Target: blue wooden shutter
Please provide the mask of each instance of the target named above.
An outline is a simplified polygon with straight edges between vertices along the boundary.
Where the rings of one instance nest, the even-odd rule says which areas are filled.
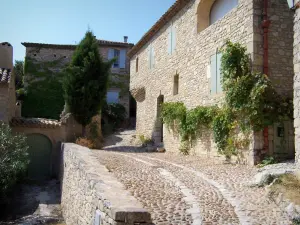
[[[152,45],[150,44],[148,48],[148,62],[149,68],[150,70],[152,65],[151,61],[152,57],[151,58],[152,50]]]
[[[222,78],[221,67],[221,63],[222,53],[218,53],[217,56],[217,70],[216,68],[217,76],[217,93],[223,92],[222,91]]]
[[[172,33],[172,53],[174,53],[176,46],[176,30],[175,25],[172,25],[172,29],[171,27],[172,31],[171,30]]]
[[[155,60],[155,55],[153,45],[151,48],[151,68],[154,68],[155,64],[154,58]]]
[[[172,28],[171,26],[168,30],[168,53],[171,54],[172,54]]]
[[[114,58],[114,49],[109,49],[108,52],[108,60],[110,60]]]
[[[216,55],[212,55],[214,56],[211,56],[210,64],[211,82],[211,94],[216,94],[217,89],[216,78],[217,78],[216,75],[217,64],[216,63]]]
[[[126,51],[127,50],[124,49],[120,50],[120,55],[119,60],[120,64],[120,68],[125,68],[126,64]]]

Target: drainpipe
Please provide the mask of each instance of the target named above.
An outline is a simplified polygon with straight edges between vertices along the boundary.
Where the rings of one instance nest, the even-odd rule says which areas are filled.
[[[268,45],[268,35],[270,23],[271,23],[268,17],[268,0],[264,0],[263,18],[262,24],[263,32],[263,47],[264,51],[263,62],[263,72],[266,76],[267,75],[269,74],[268,55],[269,46]],[[266,127],[263,132],[264,140],[264,151],[267,152],[269,147],[268,133],[268,127]]]

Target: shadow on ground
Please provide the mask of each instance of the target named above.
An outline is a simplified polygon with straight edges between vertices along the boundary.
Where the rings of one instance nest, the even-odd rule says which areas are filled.
[[[24,224],[28,225],[39,224],[56,224],[63,221],[61,213],[60,204],[61,195],[60,190],[60,185],[59,181],[55,180],[41,182],[27,181],[21,185],[13,192],[11,200],[9,204],[5,206],[1,212],[1,218],[0,225]]]

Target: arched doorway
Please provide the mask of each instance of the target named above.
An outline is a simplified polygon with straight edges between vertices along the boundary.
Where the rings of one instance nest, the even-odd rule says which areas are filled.
[[[30,162],[28,168],[28,176],[30,179],[39,180],[45,180],[49,178],[50,178],[51,170],[51,160],[52,144],[50,140],[45,136],[41,134],[30,134],[28,135],[27,136],[27,142],[29,146],[29,152]]]

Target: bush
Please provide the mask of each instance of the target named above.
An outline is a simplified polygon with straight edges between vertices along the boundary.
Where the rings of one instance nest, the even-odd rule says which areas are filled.
[[[146,137],[143,135],[139,135],[139,139],[142,144],[142,146],[145,146],[154,144],[153,140],[150,138]]]
[[[112,125],[113,130],[120,127],[125,120],[127,114],[126,111],[125,107],[123,105],[116,103],[112,103],[114,104],[105,104],[103,108],[103,111],[102,116],[106,118],[108,123]]]
[[[79,138],[76,140],[76,144],[80,145],[81,146],[86,147],[90,149],[96,148],[95,147],[94,142],[92,140],[85,138]]]
[[[27,169],[29,162],[28,146],[26,141],[26,137],[23,135],[13,135],[10,127],[4,123],[0,123],[0,172],[1,170],[0,177],[0,197],[3,197],[17,182],[25,173]]]

